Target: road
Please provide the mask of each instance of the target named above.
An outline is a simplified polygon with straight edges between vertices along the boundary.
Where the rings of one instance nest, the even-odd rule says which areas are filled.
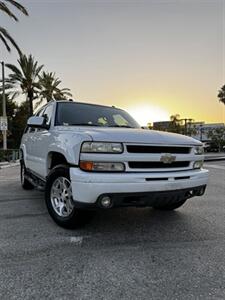
[[[66,230],[59,227],[52,221],[46,210],[43,193],[36,190],[30,191],[23,191],[20,186],[19,179],[19,167],[13,167],[0,170],[0,299],[121,299],[225,299],[225,161],[207,163],[207,167],[210,171],[210,181],[206,194],[202,197],[190,199],[183,207],[174,212],[158,212],[148,208],[137,209],[133,208],[97,212],[89,223],[84,228],[77,230]]]

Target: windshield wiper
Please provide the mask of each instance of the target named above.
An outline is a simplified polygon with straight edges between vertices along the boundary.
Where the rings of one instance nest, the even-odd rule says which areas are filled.
[[[97,127],[102,126],[98,124],[94,124],[82,123],[75,123],[73,124],[69,124],[69,126],[99,126]]]
[[[134,127],[127,125],[105,125],[97,124],[81,123],[76,123],[72,124],[69,124],[69,126],[90,126],[105,127],[105,128],[109,127],[114,128],[112,127],[121,128],[134,128]]]
[[[111,126],[107,126],[110,127],[123,128],[134,128],[134,127],[127,125],[109,125]]]

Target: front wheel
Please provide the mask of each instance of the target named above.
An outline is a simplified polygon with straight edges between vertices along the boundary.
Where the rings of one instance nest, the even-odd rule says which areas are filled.
[[[45,198],[48,211],[51,216],[56,223],[62,227],[72,229],[77,227],[83,224],[84,218],[84,212],[74,207],[72,194],[72,190],[70,178],[69,173],[69,167],[62,165],[56,167],[52,169],[49,175],[46,183],[46,187]]]
[[[185,203],[187,199],[183,199],[185,200],[181,200],[177,202],[168,203],[164,204],[157,204],[152,207],[157,210],[169,211],[174,210],[180,207]]]

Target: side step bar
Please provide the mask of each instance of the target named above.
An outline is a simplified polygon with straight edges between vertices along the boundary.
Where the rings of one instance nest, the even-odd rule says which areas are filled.
[[[45,186],[46,182],[42,179],[37,176],[32,172],[30,170],[26,170],[27,174],[25,176],[26,179],[36,188],[41,191],[44,191],[45,190]]]

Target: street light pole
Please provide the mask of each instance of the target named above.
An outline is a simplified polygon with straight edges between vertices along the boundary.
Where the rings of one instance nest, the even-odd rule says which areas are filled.
[[[6,119],[7,119],[6,110],[6,105],[5,88],[5,65],[3,61],[1,62],[2,66],[2,110],[3,118]],[[7,150],[7,130],[2,130],[3,138],[3,150]]]
[[[203,127],[202,129],[203,125],[201,123],[200,125],[200,140],[202,143],[202,133]]]

